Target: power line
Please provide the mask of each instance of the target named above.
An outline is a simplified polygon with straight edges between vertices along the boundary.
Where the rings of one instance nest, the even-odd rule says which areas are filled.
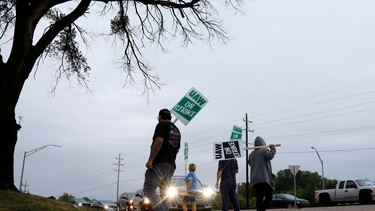
[[[319,150],[320,153],[337,152],[349,152],[358,151],[371,150],[375,150],[375,147],[366,147],[368,148],[363,148],[347,149],[341,149],[325,150]],[[293,152],[279,152],[276,154],[300,154],[311,153],[315,153],[315,151],[295,151]]]
[[[268,139],[286,140],[289,139],[303,138],[320,136],[337,135],[351,133],[361,132],[366,131],[375,130],[375,125],[371,125],[371,126],[360,127],[348,128],[334,130],[320,131],[308,133],[300,134],[293,134],[289,135],[279,136],[268,137]]]
[[[341,97],[331,99],[314,103],[302,105],[300,106],[292,107],[284,109],[277,110],[275,111],[258,114],[257,115],[255,110],[254,112],[254,117],[263,116],[271,114],[273,114],[287,111],[294,110],[292,111],[299,109],[309,107],[326,103],[331,102],[342,100],[365,95],[371,94],[375,93],[375,90],[372,90],[370,91],[359,93],[352,95]],[[287,102],[289,103],[285,103],[285,104],[289,104],[292,102]],[[277,106],[273,106],[271,107],[275,107]],[[283,105],[282,103],[281,105]]]
[[[100,189],[110,186],[117,184],[115,183],[111,183],[104,185],[90,189],[78,192],[76,192],[72,195],[78,194],[85,193]]]
[[[375,101],[371,101],[363,103],[348,106],[337,108],[326,110],[323,111],[306,114],[290,117],[282,119],[280,119],[269,121],[258,123],[258,125],[261,124],[266,124],[272,122],[272,123],[276,122],[280,122],[282,121],[294,119],[310,116],[326,113],[333,112],[337,112],[335,111],[346,109],[355,107],[369,104],[374,103],[375,103]],[[366,109],[355,111],[355,113],[365,111],[371,110],[375,109],[375,108],[369,108],[371,109]],[[346,113],[339,114],[342,115],[351,114],[354,112],[348,112]]]

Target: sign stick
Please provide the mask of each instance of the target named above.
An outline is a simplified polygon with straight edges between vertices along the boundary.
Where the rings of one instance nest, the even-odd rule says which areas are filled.
[[[244,150],[258,149],[261,148],[269,148],[270,146],[271,145],[268,145],[264,146],[259,146],[249,147],[245,147]],[[276,147],[281,147],[281,144],[272,144]]]
[[[177,118],[173,120],[174,125],[178,120],[178,118]]]

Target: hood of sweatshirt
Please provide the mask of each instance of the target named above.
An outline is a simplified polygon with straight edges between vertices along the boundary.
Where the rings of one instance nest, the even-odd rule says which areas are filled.
[[[255,146],[266,146],[266,143],[262,137],[258,136],[255,138],[254,145]]]

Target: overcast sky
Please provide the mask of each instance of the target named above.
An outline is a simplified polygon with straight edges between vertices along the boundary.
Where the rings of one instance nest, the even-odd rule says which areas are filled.
[[[213,143],[227,141],[234,125],[245,127],[245,113],[252,122],[249,127],[255,131],[248,134],[250,143],[257,136],[262,136],[268,144],[281,144],[272,163],[274,173],[288,168],[288,165],[300,165],[301,170],[321,173],[321,164],[316,153],[311,147],[315,147],[323,160],[325,177],[329,179],[346,179],[367,178],[375,180],[375,162],[372,158],[375,151],[374,137],[375,133],[375,59],[375,2],[368,0],[259,0],[245,2],[242,14],[220,8],[226,30],[231,39],[225,46],[215,41],[210,45],[197,41],[187,48],[182,48],[178,39],[170,40],[167,46],[169,51],[165,55],[153,46],[145,48],[144,54],[154,70],[166,84],[147,99],[141,96],[142,83],[129,88],[123,88],[125,76],[116,63],[122,54],[122,50],[102,40],[95,40],[87,54],[92,69],[89,80],[90,93],[74,83],[61,82],[54,97],[49,93],[54,82],[52,66],[47,64],[40,68],[34,78],[31,74],[25,85],[15,115],[23,117],[16,147],[14,168],[15,184],[19,185],[24,152],[49,144],[55,144],[63,147],[48,147],[26,158],[24,178],[28,185],[27,189],[33,194],[58,197],[65,192],[81,197],[116,200],[117,159],[121,153],[120,192],[129,192],[142,188],[151,141],[160,108],[172,108],[193,86],[210,101],[187,126],[177,122],[182,134],[182,143],[189,142],[189,161],[197,164],[197,176],[206,184],[213,186],[216,178],[217,161],[213,160]],[[240,167],[238,182],[246,182],[245,157],[238,159]],[[177,158],[178,162],[175,174],[183,175],[185,166],[182,149]],[[90,23],[109,24],[101,18],[90,19]]]

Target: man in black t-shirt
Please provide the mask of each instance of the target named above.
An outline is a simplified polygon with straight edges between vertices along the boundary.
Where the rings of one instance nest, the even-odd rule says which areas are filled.
[[[159,123],[156,126],[151,147],[149,158],[145,165],[147,169],[145,175],[145,179],[143,189],[144,189],[144,193],[150,200],[154,211],[165,211],[169,209],[168,200],[165,199],[166,193],[167,188],[170,182],[176,168],[175,159],[180,147],[181,134],[178,128],[171,121],[171,112],[167,109],[163,109],[159,111],[158,119]],[[160,196],[156,194],[156,190],[159,186],[160,192]],[[160,198],[165,200],[160,201]]]
[[[229,160],[220,160],[218,165],[217,176],[215,187],[220,189],[221,198],[222,206],[222,211],[228,211],[229,207],[229,203],[231,203],[234,211],[240,211],[240,209],[236,191],[237,184],[236,181],[236,175],[238,172],[238,164],[236,159],[231,159]],[[219,182],[220,180],[220,184],[219,186]]]

